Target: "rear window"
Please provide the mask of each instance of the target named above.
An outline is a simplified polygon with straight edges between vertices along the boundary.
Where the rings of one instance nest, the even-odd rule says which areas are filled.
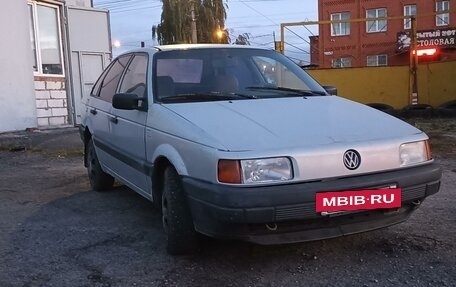
[[[196,84],[201,82],[203,69],[203,60],[199,59],[185,58],[180,59],[157,59],[157,76],[168,76],[172,78],[175,83],[192,83]]]

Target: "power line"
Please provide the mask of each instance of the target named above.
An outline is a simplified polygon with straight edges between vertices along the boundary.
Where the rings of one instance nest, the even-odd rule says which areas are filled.
[[[287,42],[285,42],[286,44],[307,54],[311,54],[309,52],[297,46]]]

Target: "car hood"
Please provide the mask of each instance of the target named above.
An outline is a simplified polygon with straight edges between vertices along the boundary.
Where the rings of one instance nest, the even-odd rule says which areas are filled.
[[[421,131],[398,119],[364,105],[335,96],[320,96],[307,98],[301,97],[209,102],[169,104],[165,106],[202,130],[207,134],[207,138],[213,139],[220,143],[220,148],[231,151],[271,150],[276,149],[326,145],[336,143],[348,143],[386,139],[400,138],[421,133]],[[204,144],[206,139],[202,138],[200,142]]]

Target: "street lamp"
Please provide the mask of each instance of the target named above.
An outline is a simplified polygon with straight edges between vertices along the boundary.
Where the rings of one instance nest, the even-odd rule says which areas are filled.
[[[215,34],[218,40],[218,43],[222,43],[222,41],[226,33],[224,29],[223,31],[221,28],[218,28],[215,32]]]
[[[120,48],[121,44],[119,40],[115,40],[113,43],[113,47],[116,48]]]

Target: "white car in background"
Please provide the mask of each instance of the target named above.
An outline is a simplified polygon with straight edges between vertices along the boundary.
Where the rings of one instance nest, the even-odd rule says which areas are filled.
[[[335,237],[385,227],[406,220],[425,198],[439,191],[441,169],[432,159],[426,134],[405,122],[369,107],[330,94],[292,61],[275,51],[228,45],[174,45],[132,51],[116,58],[98,79],[90,95],[84,99],[83,121],[80,130],[85,146],[85,162],[93,190],[110,189],[115,178],[154,203],[161,209],[169,254],[179,254],[195,251],[199,234],[219,238],[244,240],[261,244],[289,243]]]

